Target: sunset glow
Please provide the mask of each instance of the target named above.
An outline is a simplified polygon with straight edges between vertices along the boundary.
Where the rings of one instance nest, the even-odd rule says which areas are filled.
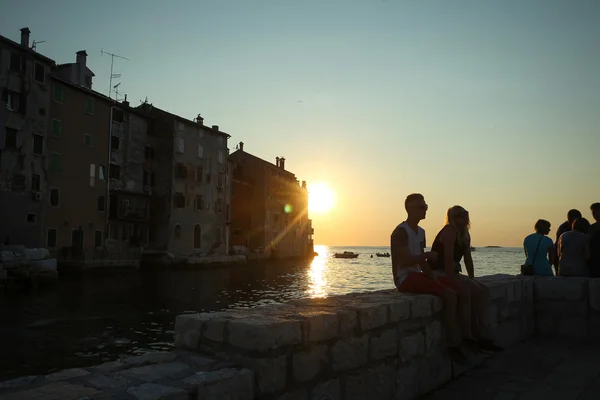
[[[332,188],[327,184],[322,182],[318,182],[310,186],[309,191],[309,212],[319,214],[328,212],[332,210],[335,205],[335,194]]]

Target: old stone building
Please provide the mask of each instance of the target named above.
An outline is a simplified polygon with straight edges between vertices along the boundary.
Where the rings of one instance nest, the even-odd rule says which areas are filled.
[[[47,173],[48,185],[44,223],[45,227],[45,245],[62,257],[68,257],[90,259],[98,255],[105,242],[107,213],[110,116],[114,101],[88,88],[57,77],[52,76],[50,116],[47,145],[48,169]]]
[[[0,35],[0,89],[2,96],[0,103],[0,241],[35,247],[44,245],[43,222],[44,205],[48,202],[48,187],[46,179],[50,161],[47,145],[48,138],[46,134],[49,114],[51,87],[51,73],[56,66],[54,61],[36,52],[30,44],[30,29],[22,28],[20,44]]]
[[[230,170],[228,166],[228,154],[227,141],[230,136],[226,133],[219,130],[218,126],[207,127],[200,116],[192,121],[159,109],[146,102],[137,108],[152,119],[151,134],[154,138],[155,148],[153,161],[155,168],[151,200],[150,249],[165,251],[181,258],[228,255],[228,217],[230,206]]]
[[[230,158],[233,163],[231,244],[235,246],[244,246],[251,251],[266,251],[274,257],[302,257],[313,253],[312,236],[312,223],[308,216],[308,194],[305,180],[300,184],[293,173],[285,169],[285,158],[277,157],[275,165],[244,151],[244,145],[241,141],[236,152],[231,154]]]

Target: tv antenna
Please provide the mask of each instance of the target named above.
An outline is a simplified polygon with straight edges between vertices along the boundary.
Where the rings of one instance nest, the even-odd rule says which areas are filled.
[[[121,82],[119,82],[119,83],[113,86],[113,87],[115,94],[115,100],[118,101],[119,101],[119,93],[118,89],[121,84]]]
[[[111,56],[111,69],[110,73],[109,92],[108,97],[111,98],[112,91],[113,87],[112,83],[113,79],[121,78],[121,74],[117,74],[113,73],[114,59],[115,57],[129,61],[131,61],[131,60],[125,57],[115,54],[103,51],[103,49],[101,49],[101,56],[105,54]]]
[[[32,44],[31,50],[36,51],[36,48],[38,44],[44,43],[47,41],[38,41],[34,40]]]

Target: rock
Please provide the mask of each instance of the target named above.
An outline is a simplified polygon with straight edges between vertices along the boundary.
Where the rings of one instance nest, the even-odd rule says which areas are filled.
[[[312,311],[310,312],[301,312],[300,316],[306,319],[308,331],[308,342],[317,342],[332,339],[338,337],[338,316],[335,312],[317,311]]]
[[[295,382],[302,383],[307,382],[315,378],[328,363],[327,348],[325,345],[321,345],[294,354],[293,359],[293,374]]]
[[[367,363],[368,359],[368,349],[369,339],[368,335],[364,335],[359,338],[352,338],[340,340],[333,345],[331,350],[332,356],[332,367],[334,371],[342,371],[357,368]]]
[[[378,335],[373,334],[370,339],[370,360],[376,360],[381,359],[387,357],[396,355],[398,350],[397,330],[394,327],[385,331]]]
[[[197,389],[197,399],[203,399],[236,400],[250,400],[254,399],[254,376],[253,372],[247,369],[222,369],[222,370],[211,372],[200,372],[184,381]]]
[[[234,346],[242,349],[260,351],[265,351],[275,349],[282,346],[298,344],[301,340],[301,324],[299,321],[287,320],[265,316],[254,316],[254,317],[238,320],[231,321],[228,326],[229,334],[229,343]]]
[[[311,390],[309,398],[312,400],[341,400],[341,391],[340,384],[338,379],[332,379],[334,380],[327,381],[323,383],[318,384]]]
[[[400,337],[399,350],[399,357],[402,362],[406,362],[414,358],[422,356],[425,352],[425,335],[421,332],[414,332],[416,333],[404,335]]]

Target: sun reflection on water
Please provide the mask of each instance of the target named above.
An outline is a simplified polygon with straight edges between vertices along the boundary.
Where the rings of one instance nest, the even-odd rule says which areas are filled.
[[[306,293],[312,298],[322,298],[327,297],[327,293],[326,288],[327,284],[327,280],[325,276],[325,271],[327,268],[328,247],[324,245],[316,245],[313,250],[319,254],[314,258],[308,271],[309,285]]]

